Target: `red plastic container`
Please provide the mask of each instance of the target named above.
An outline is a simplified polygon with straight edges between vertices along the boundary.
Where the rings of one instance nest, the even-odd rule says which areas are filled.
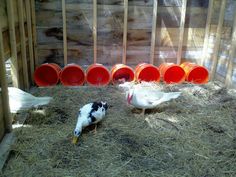
[[[160,73],[158,67],[154,66],[155,65],[144,63],[140,63],[142,64],[137,65],[135,69],[135,77],[137,81],[144,81],[148,82],[152,81],[159,82],[160,80]]]
[[[36,68],[36,69],[34,73],[34,80],[37,85],[40,86],[44,87],[49,86],[53,86],[57,84],[59,80],[59,76],[61,71],[61,69],[57,64],[53,63],[46,63]]]
[[[164,63],[159,66],[159,67],[161,75],[163,81],[168,84],[175,83],[181,83],[185,81],[185,72],[180,66],[173,63]]]
[[[180,65],[185,71],[186,73],[186,81],[191,82],[195,84],[204,84],[208,82],[209,80],[209,75],[208,71],[205,67],[198,65],[194,63],[186,62],[185,62]]]
[[[86,74],[86,79],[88,84],[92,86],[105,86],[109,84],[110,80],[110,73],[108,69],[101,64],[94,64],[90,65],[87,69]]]
[[[85,75],[83,69],[78,65],[74,64],[70,64],[63,68],[63,69],[60,75],[60,79],[61,83],[65,86],[79,86],[84,84],[85,80]]]
[[[122,82],[129,82],[134,80],[134,72],[132,68],[126,65],[122,64],[117,64],[113,66],[111,70],[111,75],[112,83],[114,84]]]

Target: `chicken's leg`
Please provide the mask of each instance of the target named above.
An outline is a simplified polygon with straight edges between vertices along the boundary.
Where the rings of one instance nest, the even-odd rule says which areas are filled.
[[[96,131],[97,127],[97,124],[95,124],[95,127],[93,131],[95,135],[97,133],[97,129]]]
[[[144,117],[145,113],[145,109],[142,109],[141,115],[142,114]]]

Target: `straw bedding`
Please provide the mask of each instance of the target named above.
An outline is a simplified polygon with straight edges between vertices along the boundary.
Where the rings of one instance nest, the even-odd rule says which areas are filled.
[[[145,116],[140,115],[140,111],[128,106],[125,101],[123,92],[114,86],[99,88],[86,87],[74,88],[66,88],[59,86],[51,88],[33,88],[32,93],[37,96],[53,96],[53,100],[49,105],[37,109],[33,109],[20,113],[28,116],[24,124],[29,126],[16,129],[17,143],[12,147],[10,155],[3,171],[2,176],[12,177],[43,176],[51,177],[56,176],[135,176],[203,176],[207,177],[214,176],[236,176],[236,92],[225,88],[218,83],[210,83],[199,86],[187,84],[177,85],[156,85],[156,87],[165,91],[181,91],[182,95],[177,99],[159,105],[156,109],[147,111]],[[71,143],[72,132],[75,126],[79,108],[86,103],[100,100],[107,101],[110,106],[106,118],[98,125],[97,132],[92,131],[94,127],[89,127],[84,130],[77,146]]]

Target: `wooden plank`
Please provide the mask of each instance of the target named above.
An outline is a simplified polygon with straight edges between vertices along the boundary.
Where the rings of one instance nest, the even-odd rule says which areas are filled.
[[[8,91],[8,87],[6,79],[6,70],[5,65],[4,52],[3,41],[2,32],[0,32],[0,73],[1,91],[1,95],[3,107],[4,119],[5,126],[6,132],[11,132],[12,128],[11,122],[12,124],[12,120],[10,112],[9,104]],[[0,25],[0,30],[1,28],[1,23]]]
[[[32,28],[31,11],[31,7],[30,0],[25,0],[26,13],[27,25],[28,37],[29,51],[30,67],[31,83],[34,83],[33,78],[34,78],[33,74],[34,76],[34,56],[33,41]]]
[[[8,29],[9,24],[8,26],[7,10],[6,12],[7,7],[6,0],[0,0],[0,18],[2,29],[4,30]],[[13,3],[14,15],[16,18],[14,19],[16,24],[17,22],[18,24],[17,11],[17,2],[14,0]]]
[[[184,29],[185,21],[186,12],[187,4],[187,0],[182,0],[181,16],[180,28],[179,41],[178,47],[177,58],[177,64],[180,64],[181,63],[182,53],[183,41],[184,35],[184,31],[185,27]]]
[[[94,63],[97,63],[97,0],[93,0],[93,38],[94,50],[93,54],[94,52]]]
[[[35,7],[35,0],[31,0],[30,3],[31,1],[31,10],[32,26],[32,34],[33,38],[34,54],[34,60],[35,66],[38,66],[38,60],[37,45],[37,37],[36,26],[36,22]]]
[[[93,47],[84,46],[78,45],[73,46],[68,46],[68,61],[82,65],[88,65],[93,63]],[[50,44],[45,46],[39,46],[39,59],[40,63],[49,62],[55,62],[63,65],[63,53],[62,46],[55,46],[55,48],[51,48]],[[120,46],[115,47],[113,46],[98,46],[97,50],[98,56],[102,54],[99,59],[99,63],[110,65],[116,64],[118,60],[116,59],[121,58]],[[129,50],[127,50],[127,64],[131,63],[135,63],[137,61],[149,62],[150,50],[150,46],[129,46]],[[155,54],[155,58],[159,58],[164,60],[169,59],[172,61],[176,61],[176,55],[177,47],[172,49],[168,47],[159,47]],[[191,59],[194,61],[198,60],[198,56],[202,53],[202,48],[198,48],[192,47],[194,48],[188,48],[183,51],[183,58]],[[159,64],[160,62],[158,61],[154,64]]]
[[[23,73],[24,88],[27,90],[29,89],[29,84],[28,67],[26,51],[26,39],[25,34],[24,17],[24,11],[23,0],[18,0],[18,9],[19,25],[20,33],[21,53]]]
[[[2,172],[2,170],[6,161],[8,158],[9,153],[11,149],[11,147],[14,143],[16,140],[16,138],[14,134],[12,133],[7,133],[0,144],[0,172]]]
[[[2,99],[1,101],[2,97],[0,92],[0,143],[1,141],[4,136],[5,132],[4,118],[2,106]],[[0,84],[1,86],[1,82],[0,80]]]
[[[123,33],[123,48],[122,59],[122,63],[125,64],[126,64],[126,60],[127,44],[127,27],[128,23],[127,25],[128,19],[128,0],[124,0],[124,18]]]
[[[234,66],[234,60],[236,48],[236,10],[234,13],[234,20],[233,25],[232,38],[230,50],[229,54],[227,70],[225,83],[227,87],[231,87],[233,85],[232,78]],[[236,7],[236,2],[234,2],[234,7]]]
[[[153,0],[130,0],[129,3],[130,5],[143,6],[148,6],[152,7],[153,5]],[[177,6],[179,7],[181,3],[179,2],[182,0],[160,0],[159,3],[160,6]],[[188,4],[189,7],[207,7],[208,2],[204,0],[190,0],[190,2]],[[98,4],[105,5],[123,5],[123,0],[98,0]],[[40,5],[44,4],[48,4],[47,7],[49,7],[53,8],[53,5],[57,7],[57,8],[61,8],[57,0],[50,0],[45,1],[41,0],[36,0]],[[91,3],[92,0],[79,0],[80,3],[87,3],[87,4]],[[79,1],[77,0],[68,0],[70,4],[71,3],[76,3]]]
[[[204,62],[207,57],[207,54],[208,44],[210,32],[211,21],[213,12],[213,4],[214,0],[209,0],[209,3],[208,10],[206,23],[205,34],[204,40],[203,51],[201,62],[201,63],[199,64],[204,65]]]
[[[213,62],[211,68],[211,80],[213,80],[216,72],[218,61],[218,57],[220,45],[222,33],[222,29],[224,20],[224,16],[226,8],[226,4],[227,0],[222,0],[221,6],[220,10],[219,19],[216,35],[216,39],[215,43],[214,50],[212,58]]]
[[[38,40],[38,45],[44,44],[48,44],[61,43],[63,46],[63,33],[61,28],[37,28]],[[93,40],[91,32],[88,28],[81,29],[67,28],[68,33],[67,37],[68,45],[72,45],[77,43],[83,45],[89,45],[87,46],[93,45]],[[179,40],[179,32],[178,28],[163,28],[159,33],[157,30],[159,38],[156,42],[156,46],[178,46]],[[128,30],[127,39],[127,45],[138,45],[136,46],[145,45],[150,45],[151,35],[151,29],[147,30]],[[189,39],[183,41],[183,47],[187,46],[188,47],[202,47],[204,42],[205,28],[185,28],[185,30],[189,35],[185,37]],[[107,45],[116,44],[122,46],[122,38],[123,34],[122,30],[120,31],[108,31],[104,32],[98,31],[98,35],[100,36],[97,41],[98,45]],[[230,37],[231,27],[223,27],[222,32],[222,39],[229,39]],[[212,25],[210,31],[210,36],[213,37],[216,31],[217,27],[218,26]]]
[[[13,0],[8,0],[7,3],[8,20],[9,28],[10,37],[11,53],[11,62],[12,68],[11,72],[13,83],[14,86],[18,88],[20,87],[19,78],[19,74],[18,72],[19,68],[17,58],[17,53],[15,29],[15,18],[13,8]]]
[[[66,61],[68,60],[67,57],[67,34],[66,19],[66,5],[65,0],[62,0],[62,10],[63,26],[63,40],[64,56],[64,66],[66,66],[68,62]]]
[[[123,6],[106,6],[98,5],[98,13],[97,17],[99,22],[98,27],[114,29],[120,28],[120,25],[112,23],[114,20],[120,22],[123,26],[123,20],[124,12]],[[92,5],[90,5],[88,9],[79,4],[79,6],[76,4],[70,8],[67,7],[71,5],[66,4],[67,14],[67,25],[71,27],[78,28],[88,24],[92,27],[92,19],[93,17],[91,12],[92,10]],[[152,7],[138,7],[129,7],[128,11],[133,13],[129,13],[128,17],[129,25],[129,29],[151,29],[152,22],[152,18],[148,18],[152,16],[152,11],[153,11]],[[61,13],[56,10],[51,10],[49,11],[43,10],[37,12],[37,26],[42,27],[62,27],[62,22]],[[159,20],[164,21],[167,28],[173,27],[174,28],[179,27],[180,20],[180,16],[179,7],[158,7],[157,18]],[[185,24],[191,28],[205,28],[205,23],[206,19],[207,11],[206,9],[198,8],[189,8],[186,12],[186,19]],[[213,25],[215,22],[215,17],[213,20]],[[137,11],[131,10],[135,8]],[[103,14],[111,14],[108,16]]]
[[[151,43],[150,59],[150,63],[153,64],[154,64],[155,47],[156,41],[156,27],[157,17],[157,13],[158,1],[156,0],[154,0],[153,9],[153,13],[152,28]]]

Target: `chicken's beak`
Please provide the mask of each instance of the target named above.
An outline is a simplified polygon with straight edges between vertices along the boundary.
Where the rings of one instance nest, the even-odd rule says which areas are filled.
[[[78,137],[74,136],[72,140],[73,145],[74,144],[77,144],[78,140]]]

